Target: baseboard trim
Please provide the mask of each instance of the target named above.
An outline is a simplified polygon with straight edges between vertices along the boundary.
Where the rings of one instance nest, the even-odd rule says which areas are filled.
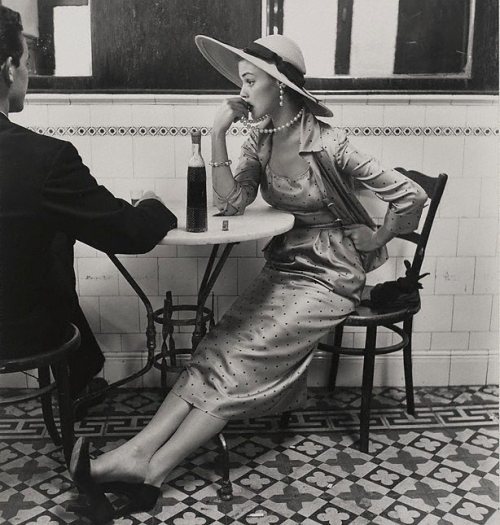
[[[418,350],[413,352],[413,378],[415,386],[484,385],[497,382],[495,372],[498,367],[498,360],[486,350],[452,351],[432,351]],[[115,381],[137,371],[145,364],[146,354],[142,352],[111,352],[106,354],[106,361],[103,376],[109,381]],[[394,354],[378,356],[375,365],[374,386],[401,386],[405,385],[402,354],[399,352]],[[341,356],[336,384],[340,386],[360,386],[362,377],[362,358],[357,356]],[[312,361],[308,376],[308,385],[316,387],[327,386],[329,376],[331,355],[318,351]],[[27,378],[22,374],[0,375],[0,388],[23,388],[35,386],[35,379]],[[160,372],[154,368],[143,376],[127,384],[128,387],[154,387],[159,386]],[[175,380],[176,374],[168,374],[168,380],[170,384]],[[187,362],[189,356],[180,356],[180,363]]]

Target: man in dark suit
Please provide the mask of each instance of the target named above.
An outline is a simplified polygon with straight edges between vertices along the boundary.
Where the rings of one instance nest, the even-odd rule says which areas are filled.
[[[69,321],[79,326],[83,343],[70,361],[70,374],[73,396],[77,396],[103,367],[104,357],[79,306],[73,269],[73,244],[76,239],[104,252],[138,254],[150,251],[177,223],[176,218],[153,192],[147,192],[135,207],[115,197],[92,177],[71,143],[35,133],[10,121],[8,115],[22,110],[28,83],[28,52],[19,14],[0,5],[0,358],[20,356],[41,352],[63,341]]]

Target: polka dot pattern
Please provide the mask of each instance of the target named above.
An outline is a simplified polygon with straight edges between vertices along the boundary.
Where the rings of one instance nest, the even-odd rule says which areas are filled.
[[[192,359],[173,387],[173,392],[184,400],[200,409],[217,417],[227,419],[277,414],[300,407],[306,401],[306,370],[313,356],[313,350],[318,340],[326,334],[354,308],[354,301],[337,295],[306,272],[302,275],[276,268],[269,261],[259,275],[249,287],[233,304],[217,325],[200,343]]]
[[[225,419],[277,414],[300,407],[306,400],[306,372],[317,342],[352,311],[359,300],[365,277],[359,256],[348,237],[344,237],[339,228],[315,227],[297,227],[273,239],[265,249],[266,265],[260,274],[235,302],[213,330],[201,341],[191,362],[173,387],[173,392],[196,407],[213,415]],[[316,217],[320,223],[331,222],[331,215],[323,216],[324,210],[321,190],[311,169],[293,179],[276,174],[267,168],[265,181],[261,188],[264,198],[277,208],[288,209],[301,202],[299,216],[313,224]]]

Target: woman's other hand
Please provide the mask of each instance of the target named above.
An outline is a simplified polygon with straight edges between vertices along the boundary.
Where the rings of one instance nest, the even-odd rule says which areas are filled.
[[[356,249],[359,251],[367,252],[375,250],[381,247],[384,243],[378,238],[377,233],[379,230],[375,231],[363,224],[354,224],[352,225],[343,227],[344,234],[351,239]]]
[[[248,113],[248,106],[241,97],[236,97],[234,98],[227,99],[220,105],[215,117],[213,127],[213,132],[216,134],[224,133],[228,130],[232,123],[237,121],[243,116],[247,117]]]

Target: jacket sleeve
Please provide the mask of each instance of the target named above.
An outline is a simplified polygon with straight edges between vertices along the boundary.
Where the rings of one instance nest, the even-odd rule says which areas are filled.
[[[72,144],[65,142],[55,156],[42,190],[41,202],[42,212],[46,218],[57,229],[95,248],[108,253],[140,254],[148,252],[172,229],[177,227],[177,217],[159,201],[154,199],[145,200],[135,207],[123,200],[115,197],[103,186],[97,184]]]
[[[257,195],[261,174],[261,166],[257,151],[257,132],[253,131],[241,147],[241,154],[234,175],[234,185],[232,190],[224,197],[220,195],[214,190],[215,203],[219,210],[225,215],[240,215],[244,213],[245,208],[253,202]]]
[[[383,168],[377,160],[355,149],[349,142],[344,132],[339,132],[337,139],[337,146],[334,157],[339,170],[357,180],[365,187],[374,192],[376,196],[388,203],[388,208],[384,218],[384,227],[395,234],[408,233],[417,229],[422,212],[427,199],[427,194],[419,185],[396,170]],[[333,133],[332,129],[327,133]]]

